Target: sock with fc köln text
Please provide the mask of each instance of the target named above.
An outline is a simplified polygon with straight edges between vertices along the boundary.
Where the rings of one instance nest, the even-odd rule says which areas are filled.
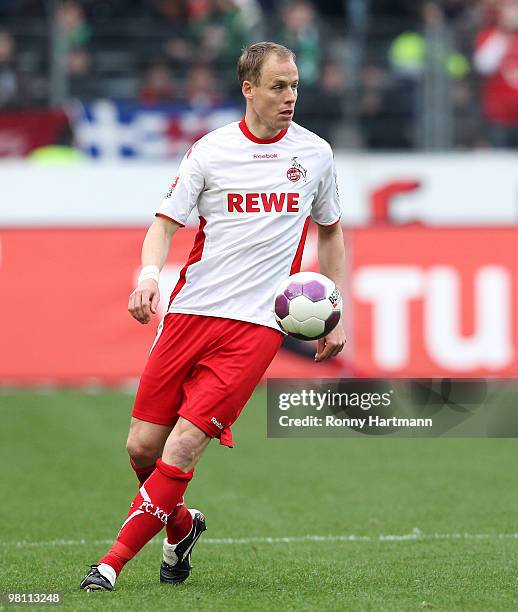
[[[188,535],[192,527],[193,521],[192,516],[188,509],[185,505],[183,496],[177,504],[175,509],[168,519],[166,526],[167,540],[169,544],[177,544]],[[143,485],[155,469],[154,465],[143,467],[137,467],[133,460],[129,459],[132,468],[135,472],[141,486]]]
[[[167,517],[172,513],[185,491],[194,471],[185,472],[174,466],[166,464],[159,458],[156,463],[156,468],[142,486],[132,503],[127,517],[120,530],[116,540],[109,552],[98,563],[112,566],[117,576],[126,563],[134,557],[144,545],[156,535],[167,524]]]

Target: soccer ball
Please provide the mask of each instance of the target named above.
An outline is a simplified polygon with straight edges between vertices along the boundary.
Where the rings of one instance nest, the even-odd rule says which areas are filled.
[[[334,329],[339,322],[342,310],[342,301],[340,293],[333,281],[321,274],[313,272],[301,272],[291,276],[280,284],[275,294],[273,311],[277,322],[283,331],[293,337],[303,340],[312,340],[324,337]]]

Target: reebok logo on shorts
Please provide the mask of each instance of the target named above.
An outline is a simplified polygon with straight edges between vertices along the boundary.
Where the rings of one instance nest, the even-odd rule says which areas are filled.
[[[223,425],[214,417],[212,417],[211,420],[212,423],[221,430],[223,430]]]

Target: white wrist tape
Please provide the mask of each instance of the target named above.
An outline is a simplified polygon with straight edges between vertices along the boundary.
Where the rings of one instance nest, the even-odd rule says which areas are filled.
[[[158,284],[159,280],[159,276],[160,272],[158,266],[154,265],[145,265],[142,269],[138,278],[137,287],[142,281],[150,279],[155,280]]]

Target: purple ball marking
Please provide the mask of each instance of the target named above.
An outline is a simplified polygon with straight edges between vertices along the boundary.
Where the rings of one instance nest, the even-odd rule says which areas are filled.
[[[293,333],[289,333],[289,336],[299,340],[306,341],[317,339],[318,338],[308,338],[304,336],[301,334]]]
[[[284,295],[290,300],[300,295],[302,295],[303,290],[302,285],[301,283],[293,282],[284,290]]]
[[[276,296],[275,303],[275,311],[278,317],[281,319],[285,318],[289,313],[289,301],[287,297],[283,294]]]
[[[303,294],[307,297],[314,302],[324,299],[326,296],[326,289],[319,281],[313,280],[303,285]]]
[[[338,323],[340,319],[341,314],[338,310],[334,310],[329,317],[325,323],[324,334],[325,336],[329,333],[335,328]]]

